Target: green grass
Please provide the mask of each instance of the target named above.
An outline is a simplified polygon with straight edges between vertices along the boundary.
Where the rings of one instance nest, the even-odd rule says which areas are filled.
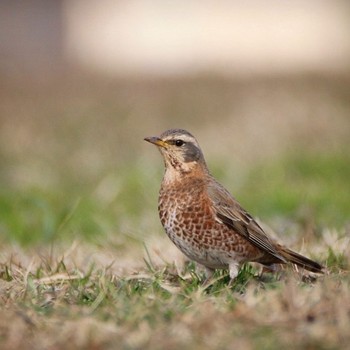
[[[252,166],[234,193],[248,210],[273,224],[277,218],[288,226],[291,222],[299,228],[293,240],[301,242],[310,222],[317,224],[307,238],[306,253],[326,265],[330,274],[310,279],[288,268],[275,273],[261,272],[256,265],[244,264],[235,282],[230,283],[228,271],[216,271],[211,281],[205,283],[205,275],[192,263],[176,266],[167,253],[172,244],[164,235],[158,221],[156,209],[157,194],[162,171],[161,161],[154,168],[139,162],[116,169],[108,169],[98,178],[81,179],[79,183],[69,182],[68,173],[56,187],[2,188],[0,204],[1,230],[3,248],[0,263],[0,291],[1,303],[5,308],[3,319],[0,323],[0,343],[4,348],[29,347],[38,348],[173,349],[219,348],[280,349],[318,348],[323,349],[346,348],[349,341],[350,306],[350,254],[346,226],[349,216],[349,204],[345,195],[349,189],[349,157],[345,152],[331,155],[309,154],[287,155],[276,160]],[[235,178],[225,167],[214,167],[213,173],[225,184]],[[149,243],[145,243],[151,236],[164,240],[166,248],[160,252]],[[17,341],[13,341],[11,324],[16,324],[20,331]],[[159,253],[165,260],[159,262]]]
[[[310,348],[331,349],[346,348],[349,342],[350,308],[350,255],[348,238],[345,230],[349,207],[344,195],[348,186],[348,156],[344,154],[322,156],[304,155],[288,156],[272,162],[254,166],[239,188],[236,195],[251,212],[257,213],[268,222],[276,217],[283,221],[296,223],[300,230],[294,239],[301,242],[307,226],[302,218],[301,208],[309,207],[307,220],[315,222],[322,228],[317,235],[308,233],[306,252],[327,266],[330,274],[310,279],[288,268],[275,273],[264,272],[261,276],[258,266],[244,265],[235,281],[230,283],[228,271],[216,271],[211,281],[205,283],[205,275],[192,263],[176,265],[167,251],[173,247],[162,231],[157,216],[156,205],[159,182],[162,175],[161,163],[156,171],[140,162],[123,168],[107,170],[101,179],[82,181],[78,186],[65,181],[58,187],[15,189],[2,189],[0,205],[2,244],[0,259],[0,301],[4,309],[0,327],[0,343],[3,349],[30,347],[34,348],[99,349],[178,349],[214,348],[225,349],[279,349],[283,347],[290,349]],[[214,170],[225,183],[230,176],[222,167]],[[165,248],[156,248],[148,240],[153,236],[157,241],[164,240]],[[338,216],[330,215],[336,205]],[[15,323],[17,337],[12,336]],[[337,231],[326,228],[339,227]]]
[[[87,182],[83,177],[78,187],[73,183],[65,182],[53,187],[45,188],[33,187],[0,189],[0,236],[6,241],[13,241],[28,245],[38,243],[48,243],[56,240],[82,238],[89,240],[98,240],[114,231],[126,236],[120,238],[120,242],[127,238],[140,239],[138,232],[140,223],[146,229],[149,224],[145,219],[146,214],[155,213],[158,188],[156,181],[150,185],[147,179],[147,175],[140,177],[144,170],[139,167],[125,167],[121,169],[113,169],[99,179]],[[148,195],[153,198],[154,205],[150,209]]]
[[[101,176],[85,182],[83,177],[78,185],[65,180],[57,186],[45,188],[31,187],[22,189],[10,188],[0,190],[0,235],[7,241],[16,241],[22,244],[29,244],[64,239],[84,238],[92,240],[107,236],[112,232],[119,232],[121,245],[130,239],[142,241],[149,231],[160,231],[157,219],[156,207],[157,195],[162,172],[162,165],[160,159],[156,172],[148,170],[144,163],[136,162],[134,166],[126,165],[117,169],[109,169]],[[273,223],[275,218],[286,221],[291,220],[302,228],[312,222],[317,230],[325,226],[341,229],[349,223],[350,213],[350,202],[347,197],[350,192],[350,158],[346,152],[334,154],[307,154],[291,155],[253,166],[238,187],[234,185],[235,175],[222,168],[214,167],[214,172],[235,195],[247,210],[264,221]]]
[[[241,187],[236,191],[236,195],[244,205],[261,218],[284,217],[301,221],[309,219],[315,221],[319,227],[326,226],[340,228],[349,223],[350,217],[350,203],[348,194],[350,193],[350,154],[346,151],[326,154],[301,152],[297,154],[286,155],[270,162],[265,162],[254,167],[249,172]]]

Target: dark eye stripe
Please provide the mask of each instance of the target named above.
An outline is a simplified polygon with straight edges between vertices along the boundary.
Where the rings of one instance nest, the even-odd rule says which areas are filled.
[[[174,145],[178,147],[180,147],[185,144],[185,141],[184,141],[180,139],[174,139],[176,140],[171,140],[167,141],[169,144]]]

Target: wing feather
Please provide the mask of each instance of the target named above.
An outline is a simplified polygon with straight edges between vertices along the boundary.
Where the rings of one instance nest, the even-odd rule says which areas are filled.
[[[258,224],[239,204],[226,189],[217,182],[212,182],[210,181],[207,188],[209,197],[210,197],[218,220],[226,225],[246,239],[252,244],[270,254],[283,262],[287,260],[277,252],[275,245]]]

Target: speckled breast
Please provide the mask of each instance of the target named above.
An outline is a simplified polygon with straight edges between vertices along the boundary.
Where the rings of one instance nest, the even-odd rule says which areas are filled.
[[[197,179],[190,179],[191,181],[184,182],[161,187],[159,198],[159,214],[161,222],[168,236],[179,249],[189,258],[209,267],[216,268],[224,268],[237,253],[237,236],[230,231],[226,226],[217,221],[211,207],[210,201],[206,193],[206,185],[205,180]]]

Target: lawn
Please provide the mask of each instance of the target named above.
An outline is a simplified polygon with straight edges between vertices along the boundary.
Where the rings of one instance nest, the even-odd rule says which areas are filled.
[[[350,237],[349,233],[350,201],[349,111],[347,82],[336,80],[292,79],[251,82],[231,82],[210,78],[175,82],[104,82],[93,80],[86,84],[80,81],[29,84],[7,83],[1,93],[0,167],[0,304],[2,315],[0,322],[0,349],[6,349],[166,349],[347,349],[350,339]],[[212,172],[259,221],[268,232],[290,247],[324,264],[327,268],[326,275],[311,275],[288,266],[275,273],[262,272],[258,265],[244,265],[236,281],[230,285],[227,271],[217,271],[212,281],[205,285],[203,272],[182,256],[164,234],[157,215],[157,195],[164,166],[157,151],[142,141],[143,137],[158,133],[171,126],[186,127],[198,137]],[[213,123],[209,115],[215,111],[219,116],[236,115]],[[256,107],[254,123],[246,121],[253,112],[252,101]],[[286,113],[284,123],[278,122],[277,112]],[[272,113],[261,116],[261,108]]]

